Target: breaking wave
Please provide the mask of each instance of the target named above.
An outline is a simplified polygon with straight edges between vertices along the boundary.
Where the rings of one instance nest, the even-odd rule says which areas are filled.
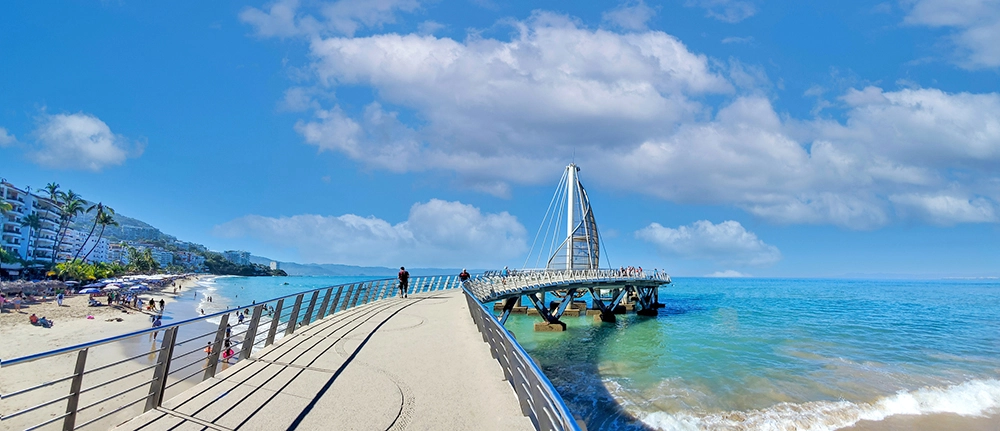
[[[829,431],[851,426],[862,420],[879,421],[894,415],[915,415],[941,413],[950,413],[966,416],[983,416],[1000,412],[1000,379],[971,380],[964,383],[947,387],[927,387],[908,392],[901,391],[893,395],[880,398],[872,403],[858,403],[847,401],[826,401],[802,403],[781,403],[763,410],[737,411],[699,415],[686,412],[674,413],[657,412],[646,415],[641,421],[652,427],[665,430],[706,430]]]

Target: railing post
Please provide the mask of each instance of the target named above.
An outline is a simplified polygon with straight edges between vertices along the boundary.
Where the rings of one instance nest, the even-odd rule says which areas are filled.
[[[338,310],[338,306],[340,301],[341,295],[343,291],[345,286],[340,286],[338,289],[336,294],[331,304],[329,314],[331,315],[335,314]]]
[[[276,334],[278,326],[280,323],[280,317],[282,310],[284,299],[279,299],[276,305],[273,313],[271,317],[271,322],[266,341],[265,342],[265,347],[270,346],[274,341]]]
[[[386,281],[379,281],[378,283],[377,294],[374,300],[380,300],[386,297],[388,292],[388,287],[389,283]]]
[[[225,339],[228,322],[229,313],[228,313],[221,316],[219,327],[217,331],[216,337],[212,347],[212,350],[208,358],[208,362],[204,376],[202,380],[207,380],[214,377],[223,345],[223,340]]]
[[[312,294],[305,318],[303,320],[303,325],[309,325],[312,321],[312,317],[318,297],[320,291],[316,290]]]
[[[263,310],[263,304],[255,306],[253,312],[247,331],[244,336],[244,342],[241,350],[239,359],[248,359],[251,355],[256,336],[258,326]]]
[[[317,320],[320,320],[326,317],[329,303],[330,298],[331,299],[333,288],[332,287],[327,290],[326,294],[325,294],[317,315]]]
[[[66,411],[67,415],[63,421],[63,431],[71,431],[74,429],[82,381],[85,370],[87,353],[89,349],[86,348],[79,351],[77,355],[77,359],[74,371],[74,376],[71,382],[70,391],[70,396],[67,403]]]
[[[362,300],[358,305],[367,304],[370,296],[371,296],[374,284],[373,282],[368,282],[367,284],[367,288],[363,288],[364,292],[364,296]]]
[[[364,283],[359,283],[351,287],[355,289],[355,291],[352,300],[348,303],[346,309],[356,307],[361,294],[362,290],[364,290]]]
[[[175,344],[177,331],[178,327],[174,326],[165,331],[160,351],[157,358],[157,364],[154,370],[154,379],[151,383],[144,411],[149,411],[160,406],[162,402],[171,360]]]
[[[304,294],[299,294],[296,298],[289,320],[286,330],[285,335],[291,335],[295,330],[298,324],[298,316],[303,300]]]

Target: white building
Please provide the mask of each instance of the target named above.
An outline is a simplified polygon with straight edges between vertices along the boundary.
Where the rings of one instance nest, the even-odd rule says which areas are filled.
[[[269,266],[272,271],[280,269],[280,263],[276,261],[271,261]]]
[[[168,266],[173,264],[174,257],[173,253],[159,247],[151,248],[151,254],[154,260],[157,261],[161,268],[165,268]]]
[[[223,255],[227,260],[238,265],[250,265],[250,253],[245,251],[240,251],[231,250],[223,252]]]
[[[0,244],[6,251],[20,255],[22,259],[34,259],[43,260],[52,259],[58,233],[60,212],[58,204],[47,198],[31,193],[29,188],[21,189],[3,180],[0,180],[0,198],[12,205],[13,209],[0,217]],[[20,225],[23,219],[31,214],[37,214],[41,222],[39,229],[34,229]]]
[[[89,263],[104,262],[111,262],[109,254],[110,246],[109,241],[105,238],[98,239],[97,231],[88,239],[88,232],[70,229],[65,232],[58,259],[65,261],[69,260],[76,256],[81,259],[90,252],[85,261]]]
[[[199,269],[204,266],[205,258],[198,254],[185,251],[175,253],[175,261],[180,265],[188,269]]]

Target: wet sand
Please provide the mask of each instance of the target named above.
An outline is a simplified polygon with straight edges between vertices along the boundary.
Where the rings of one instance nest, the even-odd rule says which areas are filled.
[[[993,415],[986,417],[973,417],[947,413],[940,414],[916,415],[897,415],[889,417],[881,421],[861,421],[851,427],[840,429],[844,431],[912,431],[916,430],[923,431],[1000,431],[1000,415]]]

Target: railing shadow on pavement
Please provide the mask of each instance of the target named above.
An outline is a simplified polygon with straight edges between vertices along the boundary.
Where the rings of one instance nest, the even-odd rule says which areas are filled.
[[[232,363],[250,358],[252,353],[264,348],[314,322],[336,313],[393,296],[399,291],[397,279],[381,279],[350,283],[296,293],[162,326],[26,356],[0,360],[0,429],[107,429],[160,406],[163,401],[228,368]],[[458,276],[432,276],[411,278],[409,293],[419,293],[458,288]],[[41,367],[58,377],[36,378]],[[249,317],[244,325],[235,318],[242,314]],[[124,355],[110,349],[120,349],[130,353]]]

